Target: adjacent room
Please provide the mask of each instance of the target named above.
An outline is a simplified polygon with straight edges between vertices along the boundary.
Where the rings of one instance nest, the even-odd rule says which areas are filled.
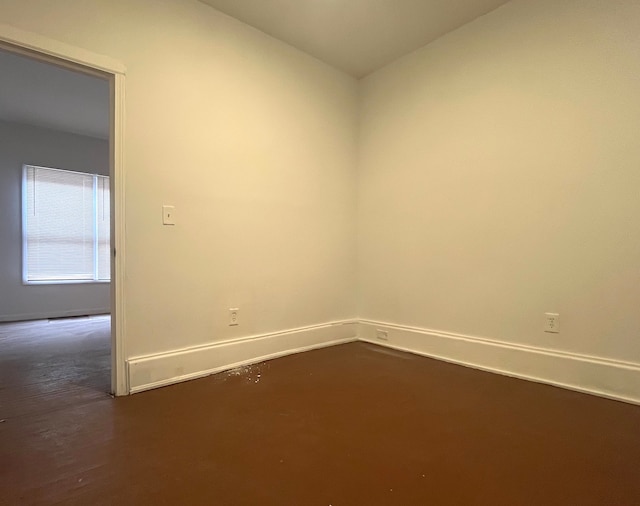
[[[30,413],[46,404],[45,399],[59,397],[107,396],[111,389],[110,275],[109,86],[107,81],[16,53],[0,50],[0,209],[5,222],[1,230],[0,250],[2,259],[0,271],[0,366],[3,383],[0,393],[0,404],[13,415]]]
[[[0,111],[30,109],[34,119],[0,116],[0,203],[5,218],[0,233],[0,504],[441,505],[640,505],[640,142],[640,4],[635,0],[177,0],[84,1],[0,0]],[[102,89],[101,126],[65,122],[91,118],[96,102],[81,102],[83,85],[69,83],[49,105],[21,94],[38,87],[49,92],[61,71]],[[47,251],[46,224],[66,215],[85,216],[77,230],[87,259],[74,255],[66,240]],[[57,211],[44,212],[48,186],[85,197]],[[45,112],[56,109],[72,113],[44,123]],[[62,272],[53,273],[50,258],[67,259]],[[32,74],[31,65],[46,65],[51,76]]]

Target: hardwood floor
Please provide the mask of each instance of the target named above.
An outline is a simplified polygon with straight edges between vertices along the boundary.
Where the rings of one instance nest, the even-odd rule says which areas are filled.
[[[0,504],[222,505],[335,506],[381,505],[632,506],[640,504],[640,407],[483,372],[359,343],[349,344],[288,357],[125,398],[113,399],[104,393],[105,382],[73,362],[66,371],[58,371],[44,350],[37,364],[27,364],[0,330],[0,363],[2,367],[2,409],[0,428]],[[19,379],[20,362],[29,370]],[[82,341],[92,333],[76,336]]]
[[[0,323],[0,419],[24,417],[46,411],[106,397],[110,389],[110,316],[101,316],[8,323]]]

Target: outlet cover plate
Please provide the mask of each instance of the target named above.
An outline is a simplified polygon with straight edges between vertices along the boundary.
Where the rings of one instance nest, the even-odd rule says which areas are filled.
[[[388,331],[380,329],[376,329],[376,338],[380,340],[388,341]]]
[[[559,313],[545,313],[544,318],[545,316],[544,323],[544,332],[549,333],[560,333],[560,328]]]
[[[228,323],[229,326],[238,326],[239,324],[239,308],[229,308],[228,315],[229,316]]]

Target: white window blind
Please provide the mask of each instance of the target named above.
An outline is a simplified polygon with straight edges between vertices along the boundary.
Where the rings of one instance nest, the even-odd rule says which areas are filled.
[[[23,169],[23,278],[25,282],[65,282],[110,281],[110,216],[109,177],[26,165]]]

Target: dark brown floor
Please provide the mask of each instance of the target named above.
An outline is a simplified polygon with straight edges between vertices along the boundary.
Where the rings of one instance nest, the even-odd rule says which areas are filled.
[[[0,323],[0,419],[14,419],[98,399],[104,399],[110,388],[110,316],[103,316],[46,320],[10,323]]]
[[[490,374],[359,343],[292,356],[182,384],[115,400],[103,395],[97,387],[93,396],[73,389],[63,401],[57,384],[65,374],[52,378],[46,391],[19,401],[11,400],[22,393],[12,388],[16,365],[2,375],[4,423],[0,423],[0,504],[47,504],[331,506],[379,505],[640,506],[640,407]],[[99,386],[79,377],[78,384]]]

